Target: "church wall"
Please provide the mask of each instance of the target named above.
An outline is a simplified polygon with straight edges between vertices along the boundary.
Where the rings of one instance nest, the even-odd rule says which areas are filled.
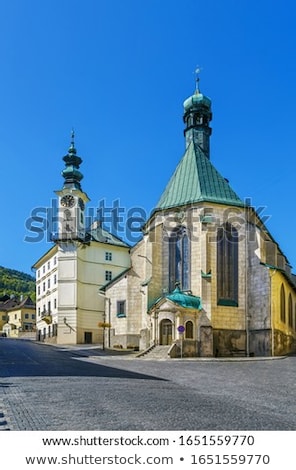
[[[202,283],[201,272],[203,268],[205,269],[207,254],[206,232],[202,230],[202,226],[200,222],[200,214],[203,208],[197,208],[192,210],[189,209],[187,212],[187,223],[188,233],[190,234],[191,266],[191,288],[192,294],[197,296],[202,297],[202,305],[206,308],[205,303],[206,305],[207,301],[202,295]]]
[[[225,329],[221,328],[219,329],[213,329],[213,353],[215,357],[228,356],[245,356],[246,352],[246,330],[231,329],[229,328]]]
[[[163,246],[163,228],[162,224],[158,224],[150,231],[149,236],[149,240],[152,245],[152,262],[151,266],[152,272],[152,276],[148,286],[148,306],[157,299],[162,296],[163,282],[163,252],[162,254]]]
[[[137,334],[140,338],[140,330],[147,328],[146,321],[147,313],[147,293],[152,274],[152,254],[150,245],[146,236],[142,241],[137,244],[132,251],[131,262],[132,260],[132,268],[128,277],[128,300],[127,304],[128,310],[128,333],[133,335]],[[137,346],[139,345],[139,340]]]
[[[139,347],[140,330],[141,320],[141,315],[135,307],[135,299],[131,299],[128,295],[130,279],[130,275],[126,275],[119,280],[112,286],[106,290],[106,295],[110,301],[110,317],[111,329],[110,331],[111,347],[127,348],[131,347],[134,348]],[[126,301],[126,309],[125,316],[118,316],[117,303],[119,301]],[[108,316],[107,317],[107,321],[109,321]]]
[[[205,203],[194,207],[189,207],[182,211],[182,220],[178,223],[185,227],[190,235],[191,271],[191,293],[202,298],[202,306],[213,327],[216,349],[223,349],[223,354],[232,354],[234,349],[241,351],[246,350],[246,285],[247,245],[245,235],[245,210],[238,207],[231,208],[223,205]],[[217,305],[217,228],[222,225],[228,220],[239,230],[238,265],[238,282],[239,286],[238,295],[238,306],[227,306]],[[168,275],[168,251],[162,237],[163,225],[168,232],[167,227],[173,228],[174,214],[180,216],[177,210],[166,212],[169,223],[165,220],[153,227],[153,232],[149,234],[153,241],[153,274],[152,281],[149,287],[149,299],[154,300],[162,296],[161,286],[166,290]],[[262,299],[262,293],[259,288],[255,295],[256,299]],[[175,226],[179,220],[175,221]]]
[[[127,334],[128,324],[128,319],[129,311],[127,303],[127,285],[128,281],[127,276],[122,277],[124,278],[119,279],[116,283],[106,290],[106,297],[110,298],[111,325],[112,337],[115,336],[112,340],[112,345],[117,344],[116,336],[123,336]],[[126,312],[124,317],[117,317],[117,301],[126,301]],[[107,316],[107,322],[109,319]]]
[[[272,289],[271,296],[272,301],[271,308],[273,335],[274,355],[284,355],[296,352],[296,294],[295,290],[284,274],[277,270],[270,269],[269,271]],[[285,296],[285,321],[282,321],[281,316],[281,297],[280,293],[282,284],[284,286]],[[290,294],[292,299],[292,324],[289,324],[289,303],[288,299]]]
[[[272,346],[271,315],[271,288],[269,276],[269,270],[262,262],[265,247],[262,244],[263,235],[261,234],[260,229],[253,224],[246,225],[247,231],[247,239],[243,230],[241,239],[239,243],[239,298],[238,307],[217,306],[216,301],[216,276],[212,277],[212,322],[214,330],[214,347],[215,351],[225,355],[227,348],[230,353],[237,349],[255,356],[265,356],[271,354]],[[215,274],[216,254],[216,246],[213,245],[212,270]],[[243,221],[243,213],[239,216]]]
[[[271,329],[270,306],[270,297],[271,293],[269,271],[262,263],[264,256],[262,241],[262,234],[259,228],[252,224],[248,224],[248,254],[247,277],[248,281],[247,288],[247,299],[248,297],[247,309],[249,333],[249,352],[251,356],[267,356],[271,354],[272,343],[271,338],[272,334]]]
[[[218,206],[213,208],[213,216],[215,223],[208,228],[209,233],[207,239],[210,253],[211,283],[212,326],[216,330],[236,330],[240,331],[245,329],[246,284],[245,274],[246,258],[246,248],[244,230],[244,211],[240,208],[230,208],[226,206]],[[238,306],[223,306],[217,304],[217,228],[221,226],[227,221],[231,222],[237,229],[239,234],[238,251]]]
[[[139,347],[141,330],[147,329],[146,321],[147,303],[147,287],[149,283],[151,275],[151,261],[149,253],[148,241],[146,237],[145,240],[141,240],[131,251],[131,270],[127,273],[115,283],[110,285],[106,290],[106,295],[111,301],[111,346],[132,347]],[[126,317],[120,317],[117,314],[117,301],[126,301]]]
[[[272,334],[270,315],[270,301],[271,291],[269,275],[270,271],[262,262],[261,235],[256,233],[259,228],[245,223],[246,217],[245,209],[235,208],[214,204],[200,204],[196,207],[184,210],[181,224],[190,231],[191,275],[191,294],[201,297],[203,309],[213,330],[213,343],[209,347],[218,355],[246,355],[248,350],[251,355],[258,356],[270,355],[273,343],[278,350],[290,351],[295,340],[295,332],[277,323]],[[122,281],[117,282],[117,293],[112,286],[114,300],[123,297],[122,287],[127,299],[127,319],[114,319],[114,327],[116,336],[124,345],[135,340],[134,334],[140,336],[142,330],[145,334],[147,347],[150,340],[146,336],[153,322],[147,314],[147,305],[160,298],[168,285],[168,252],[164,237],[168,226],[162,213],[141,243],[134,248],[131,255],[133,269],[129,272],[127,283],[123,286]],[[238,261],[238,306],[217,305],[217,229],[229,219],[239,232]],[[166,214],[172,227],[175,211],[168,211]],[[202,217],[206,213],[212,214],[205,224]],[[296,306],[296,299],[293,293],[293,305]],[[248,238],[244,235],[248,229]],[[148,291],[148,303],[146,295]]]

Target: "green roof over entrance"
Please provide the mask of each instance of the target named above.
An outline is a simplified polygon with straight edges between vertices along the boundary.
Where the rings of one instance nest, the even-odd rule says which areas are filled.
[[[202,308],[201,304],[201,300],[200,297],[195,296],[188,294],[183,293],[180,289],[179,287],[176,287],[174,291],[170,294],[166,295],[166,298],[170,300],[176,304],[185,308],[188,308],[200,310]]]
[[[183,157],[176,169],[160,199],[154,210],[158,210],[200,202],[204,201],[229,205],[238,206],[244,206],[244,203],[232,189],[226,179],[217,171],[203,151],[197,144],[191,142],[187,148]]]
[[[202,306],[201,302],[201,298],[184,292],[180,290],[181,289],[177,285],[173,292],[164,295],[151,303],[148,309],[149,310],[156,306],[159,302],[163,302],[167,299],[179,306],[192,309],[201,310]]]

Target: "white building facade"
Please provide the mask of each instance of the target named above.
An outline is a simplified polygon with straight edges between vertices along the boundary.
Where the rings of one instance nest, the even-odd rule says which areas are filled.
[[[85,207],[90,198],[82,191],[80,183],[82,175],[78,169],[82,161],[76,154],[73,134],[71,145],[67,154],[64,158],[66,167],[62,173],[64,180],[63,188],[56,192],[59,198],[58,207],[58,231],[53,237],[54,245],[32,266],[36,271],[36,309],[37,339],[62,344],[93,343],[102,343],[107,321],[105,315],[105,299],[99,292],[100,287],[117,276],[124,270],[130,266],[129,245],[104,229],[98,221],[94,222],[90,228],[85,227]]]

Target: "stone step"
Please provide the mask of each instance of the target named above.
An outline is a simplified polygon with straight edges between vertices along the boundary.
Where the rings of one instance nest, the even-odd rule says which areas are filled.
[[[171,346],[162,346],[158,345],[153,348],[148,352],[144,355],[141,357],[144,359],[168,359],[169,357],[168,353]]]

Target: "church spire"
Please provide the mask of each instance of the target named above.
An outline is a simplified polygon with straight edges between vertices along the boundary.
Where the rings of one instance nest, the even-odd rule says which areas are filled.
[[[186,99],[183,105],[184,107],[184,113],[183,118],[185,125],[184,134],[186,141],[186,149],[192,140],[197,146],[198,145],[207,157],[210,158],[210,137],[212,130],[209,125],[212,118],[211,105],[211,100],[200,92],[199,87],[199,78],[200,68],[197,68],[195,72],[196,76],[196,82],[195,91],[193,95]]]
[[[81,190],[80,182],[83,178],[83,174],[79,171],[79,167],[83,160],[78,156],[76,151],[74,139],[75,139],[75,134],[73,128],[71,132],[71,137],[70,146],[67,155],[64,156],[63,159],[65,163],[65,169],[61,172],[64,179],[64,184],[63,189],[76,189]]]

